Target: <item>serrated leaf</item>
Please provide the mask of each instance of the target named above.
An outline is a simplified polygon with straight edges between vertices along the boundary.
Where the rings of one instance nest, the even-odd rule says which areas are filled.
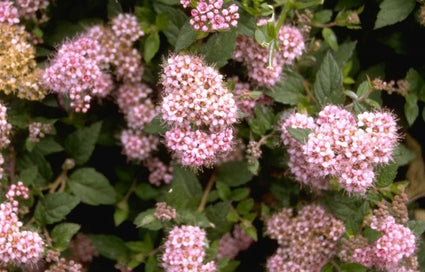
[[[20,172],[20,179],[26,187],[28,187],[33,184],[33,183],[37,176],[38,172],[38,167],[36,166],[33,166],[26,168]]]
[[[301,75],[294,71],[287,70],[284,74],[281,81],[280,81],[275,85],[271,88],[264,90],[265,94],[271,97],[277,102],[294,106],[298,104],[300,100],[305,94],[305,90],[303,84],[304,79]]]
[[[135,193],[141,200],[151,200],[157,198],[160,193],[158,189],[147,183],[141,183],[136,186]]]
[[[222,200],[226,200],[230,197],[231,193],[230,187],[226,184],[222,182],[218,181],[217,180],[216,185],[218,195]]]
[[[52,229],[52,230],[50,234],[53,242],[53,246],[54,248],[60,250],[58,251],[63,251],[69,247],[69,243],[72,237],[78,232],[80,228],[80,224],[70,223],[62,223],[57,225]]]
[[[227,230],[228,232],[229,223],[226,218],[227,214],[229,213],[230,207],[230,201],[226,201],[224,202],[219,202],[213,205],[208,206],[205,210],[205,213],[210,222],[213,223],[215,228],[217,232],[216,235],[219,236],[223,235]]]
[[[80,168],[71,174],[68,180],[67,184],[71,190],[83,203],[96,206],[97,205],[106,204],[114,204],[116,195],[114,188],[110,185],[108,179],[104,175],[97,171],[93,168]]]
[[[381,28],[390,25],[397,23],[406,19],[408,15],[412,12],[415,6],[416,2],[415,0],[385,0],[379,5],[380,9],[378,13],[377,18],[375,22],[375,29]]]
[[[369,90],[369,85],[368,81],[363,81],[358,87],[356,93],[358,97],[363,97]]]
[[[303,144],[307,142],[308,140],[308,136],[311,132],[313,130],[309,129],[299,128],[295,128],[288,126],[286,128],[290,135],[296,140]]]
[[[248,164],[244,161],[230,161],[232,162],[227,162],[221,165],[220,166],[217,171],[217,181],[221,181],[230,186],[234,187],[242,185],[248,182],[252,179],[253,175],[248,169]]]
[[[391,162],[390,164],[383,166],[379,167],[378,173],[379,173],[376,178],[375,185],[379,188],[383,188],[389,186],[394,180],[396,176],[397,172],[398,166],[395,162]]]
[[[161,116],[163,115],[159,114],[152,119],[150,123],[149,123],[143,128],[143,132],[147,133],[148,134],[162,134],[168,131],[168,128],[164,120],[162,120]]]
[[[416,94],[409,94],[405,97],[406,101],[406,102],[404,106],[404,111],[406,119],[410,127],[413,123],[414,123],[419,114],[419,109],[417,101],[417,97]]]
[[[205,59],[207,63],[214,64],[215,67],[219,68],[227,64],[228,60],[231,59],[236,46],[236,38],[237,36],[236,31],[230,31],[226,32],[221,32],[213,34],[201,48],[201,53],[205,55]]]
[[[49,137],[42,138],[37,144],[36,142],[36,147],[43,155],[47,155],[63,151],[65,149],[51,136],[47,136]]]
[[[323,60],[317,73],[314,85],[314,95],[317,100],[322,107],[328,104],[341,104],[344,102],[344,98],[342,94],[343,88],[343,79],[342,72],[334,58],[330,52],[328,52]]]
[[[179,165],[175,164],[173,167],[173,176],[172,185],[170,191],[166,196],[166,202],[170,205],[176,208],[177,210],[185,208],[196,210],[202,195],[202,189],[200,184],[195,174],[186,169]]]
[[[159,1],[155,1],[153,4],[154,9],[157,14],[166,14],[169,21],[168,22],[167,29],[163,30],[163,32],[167,39],[169,43],[173,46],[175,46],[181,29],[183,25],[187,22],[188,18],[182,10],[159,3]]]
[[[158,51],[160,46],[160,40],[158,32],[155,31],[148,35],[145,41],[144,46],[144,52],[143,56],[146,63],[150,63],[150,62],[155,55]]]
[[[332,29],[328,28],[323,28],[322,31],[322,35],[324,39],[328,44],[333,51],[337,51],[339,47],[338,44],[337,38],[335,34]]]
[[[231,194],[231,199],[234,201],[240,201],[244,199],[249,195],[250,191],[250,189],[248,188],[238,188],[234,190],[233,190]]]
[[[107,11],[108,19],[112,19],[118,15],[124,12],[123,11],[123,10],[120,3],[118,1],[114,0],[108,0],[107,9]]]
[[[322,10],[320,10],[314,13],[314,15],[312,19],[312,23],[317,24],[325,24],[329,22],[332,18],[332,14],[333,14],[332,10],[326,9]]]
[[[378,240],[383,235],[382,232],[376,230],[369,227],[368,227],[363,230],[362,235],[364,237],[368,240],[369,244],[374,242]]]
[[[415,159],[416,155],[414,152],[409,149],[404,145],[403,144],[399,144],[392,154],[394,160],[398,166],[403,166],[408,164],[411,160]]]
[[[91,127],[86,127],[82,129],[79,129],[73,133],[68,136],[65,141],[65,149],[68,154],[74,159],[76,164],[80,165],[86,163],[90,157],[95,147],[95,144],[98,138],[102,124],[101,122],[97,122],[90,126]]]
[[[152,208],[142,212],[138,214],[134,220],[134,224],[138,227],[142,227],[153,231],[161,229],[163,227],[161,221],[154,216],[156,209]]]
[[[38,204],[35,211],[34,216],[36,221],[41,225],[50,224],[58,222],[64,219],[78,204],[80,202],[78,198],[69,194],[62,192],[58,192],[54,193],[51,193],[45,196]]]
[[[424,233],[425,229],[425,222],[421,221],[413,220],[411,220],[407,222],[406,225],[417,237],[419,237]]]
[[[251,198],[247,199],[246,199],[238,203],[236,207],[237,212],[241,215],[245,215],[249,213],[252,209],[254,206],[254,200]]]
[[[101,234],[99,235],[91,235],[89,236],[93,244],[96,248],[98,250],[99,254],[109,259],[118,261],[127,259],[130,253],[124,241],[120,238],[114,235],[105,235]]]
[[[189,22],[188,20],[181,28],[178,34],[175,46],[175,51],[178,52],[188,47],[193,43],[196,41],[197,32]]]

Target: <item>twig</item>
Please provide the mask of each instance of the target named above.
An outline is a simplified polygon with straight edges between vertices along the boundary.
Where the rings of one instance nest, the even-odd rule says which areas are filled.
[[[214,175],[213,173],[208,181],[207,185],[205,189],[200,203],[198,207],[197,211],[202,212],[205,208],[209,193],[211,190],[215,182],[216,178],[215,173]]]

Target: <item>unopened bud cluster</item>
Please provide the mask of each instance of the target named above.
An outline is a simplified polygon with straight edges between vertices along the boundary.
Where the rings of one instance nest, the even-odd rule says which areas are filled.
[[[233,96],[223,83],[223,76],[215,69],[205,64],[201,58],[190,55],[175,55],[168,58],[165,64],[161,78],[164,89],[164,95],[161,106],[162,118],[172,127],[165,135],[166,146],[173,151],[175,155],[183,165],[196,167],[204,165],[210,165],[215,162],[216,157],[231,150],[234,130],[232,126],[237,120],[237,107]]]
[[[232,27],[236,27],[238,23],[239,18],[238,7],[236,4],[232,4],[225,8],[223,0],[201,0],[196,2],[196,7],[191,10],[191,15],[192,17],[189,22],[195,30],[205,32],[224,30],[228,30]],[[185,9],[194,1],[188,0],[179,0]]]
[[[166,202],[157,202],[156,205],[156,209],[154,215],[157,219],[164,220],[170,220],[177,217],[177,214],[176,209],[166,204]]]
[[[206,234],[204,230],[195,226],[184,225],[180,226],[175,226],[169,233],[166,241],[164,245],[164,251],[161,259],[162,263],[161,265],[166,272],[189,271],[194,271],[213,272],[217,270],[215,262],[204,263],[206,255],[204,250],[207,246]]]
[[[43,123],[37,122],[33,122],[28,125],[29,134],[29,141],[34,142],[39,142],[40,140],[40,138],[44,138],[51,130],[52,128],[50,124]]]
[[[22,182],[18,182],[17,184],[12,184],[6,194],[6,202],[0,204],[0,268],[10,265],[17,265],[29,263],[35,263],[40,259],[44,249],[44,243],[40,235],[36,232],[24,230],[20,230],[23,224],[18,218],[18,213],[19,199],[28,199],[28,188],[24,186]]]
[[[83,270],[82,265],[72,260],[67,260],[66,258],[60,257],[60,252],[52,250],[47,251],[46,262],[50,263],[49,268],[44,271],[47,272],[65,272],[63,271],[70,272],[82,272]]]
[[[247,68],[248,75],[257,85],[267,87],[272,87],[280,80],[282,69],[284,64],[292,64],[295,58],[299,56],[303,53],[305,47],[303,35],[298,28],[290,26],[284,26],[279,30],[278,37],[278,41],[279,51],[274,52],[271,67],[269,67],[269,49],[257,43],[254,38],[245,36],[238,36],[237,39],[236,48],[233,54],[233,59],[240,62],[243,62]]]
[[[345,232],[345,227],[343,222],[337,219],[330,213],[324,210],[321,206],[315,205],[309,205],[302,208],[294,218],[292,209],[285,208],[271,217],[266,222],[266,232],[270,238],[277,240],[279,247],[276,253],[267,260],[267,268],[269,272],[300,271],[320,271],[320,268],[329,261],[329,259],[335,255],[337,250],[337,243],[339,239]]]
[[[334,105],[327,105],[318,115],[316,120],[306,114],[293,113],[285,120],[282,126],[282,142],[287,146],[290,157],[288,165],[296,180],[316,190],[329,188],[328,179],[332,177],[348,192],[364,194],[372,185],[375,177],[374,167],[380,164],[386,164],[390,162],[392,154],[396,146],[398,139],[396,120],[393,114],[385,111],[365,112],[355,116],[351,112]],[[293,138],[287,129],[287,127],[311,130],[304,144]]]
[[[254,241],[251,237],[247,235],[245,231],[239,225],[235,225],[233,231],[227,233],[220,239],[219,244],[219,250],[217,254],[218,259],[225,257],[230,259],[234,259],[240,252],[248,249]]]

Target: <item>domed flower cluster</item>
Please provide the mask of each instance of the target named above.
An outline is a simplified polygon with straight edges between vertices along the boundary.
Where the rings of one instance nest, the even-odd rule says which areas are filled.
[[[232,4],[226,8],[223,7],[224,1],[222,0],[201,0],[196,2],[196,7],[191,10],[192,19],[190,19],[190,23],[195,30],[205,32],[224,30],[237,26],[239,18],[238,7],[236,4]],[[191,4],[192,0],[181,0],[180,2],[185,9]]]
[[[37,12],[43,10],[45,10],[48,6],[50,1],[46,0],[16,0],[15,3],[18,9],[19,15],[21,17],[27,19],[35,18],[37,16]]]
[[[305,114],[295,113],[289,116],[282,125],[282,140],[287,147],[290,157],[288,165],[296,180],[317,190],[328,188],[327,179],[333,176],[343,188],[348,192],[364,194],[372,185],[375,176],[373,168],[379,164],[388,163],[396,146],[398,139],[396,120],[393,114],[384,111],[368,112],[360,114],[356,118],[351,112],[334,105],[328,105],[319,113],[319,117],[315,120]],[[311,130],[305,143],[299,142],[293,138],[286,127],[307,129]]]
[[[44,249],[44,244],[42,239],[38,233],[30,231],[21,231],[22,223],[18,218],[18,198],[28,199],[28,188],[24,186],[22,182],[15,184],[11,185],[6,195],[6,202],[0,204],[0,267],[7,267],[9,264],[14,265],[18,265],[24,263],[35,263],[40,259]]]
[[[168,220],[170,220],[177,217],[177,210],[172,207],[166,204],[168,203],[164,202],[157,202],[156,205],[156,209],[154,214],[155,218],[165,221]]]
[[[170,232],[164,245],[164,251],[161,259],[162,261],[162,266],[166,272],[195,271],[211,272],[216,271],[216,264],[212,261],[204,264],[205,255],[205,247],[207,246],[206,239],[206,232],[198,227],[187,225],[179,226],[175,226]]]
[[[251,237],[247,235],[243,229],[239,225],[235,225],[233,231],[227,233],[220,239],[219,244],[219,250],[217,254],[218,259],[225,257],[230,258],[228,259],[233,259],[237,256],[239,252],[248,249],[254,241]]]
[[[166,146],[174,152],[176,156],[183,165],[197,167],[214,163],[217,156],[230,151],[233,138],[233,130],[232,126],[237,120],[237,107],[232,94],[223,85],[222,76],[213,68],[206,65],[201,58],[189,55],[175,55],[170,57],[164,65],[164,69],[161,78],[165,94],[161,103],[162,118],[170,125],[171,129],[165,133]]]
[[[93,259],[99,255],[99,253],[96,248],[95,248],[88,235],[79,232],[72,240],[70,243],[69,248],[75,260],[78,260],[78,262],[86,265],[90,264],[93,260]]]
[[[110,94],[113,88],[113,77],[107,71],[111,70],[115,73],[116,79],[124,82],[134,83],[140,81],[143,74],[143,69],[140,53],[132,47],[133,42],[139,38],[144,34],[137,22],[135,15],[125,14],[121,14],[112,20],[111,27],[95,26],[87,30],[87,32],[71,42],[67,42],[60,47],[55,57],[51,62],[49,67],[44,72],[43,79],[46,87],[58,93],[69,96],[71,101],[70,105],[76,112],[86,112],[89,108],[92,97],[98,97],[102,98]]]
[[[142,160],[147,159],[154,150],[156,150],[159,143],[159,138],[153,135],[148,135],[140,131],[135,131],[130,129],[126,129],[121,132],[120,139],[123,146],[123,154],[127,156],[128,159],[133,160]]]
[[[18,11],[16,7],[14,7],[13,2],[9,1],[0,1],[0,24],[1,24],[13,25],[19,23],[19,18]],[[4,33],[2,32],[0,32],[0,33]]]
[[[271,217],[266,222],[266,232],[270,238],[277,240],[279,247],[276,253],[267,260],[267,268],[269,272],[304,271],[316,272],[320,271],[321,267],[328,262],[330,258],[336,254],[338,240],[345,232],[345,227],[342,221],[338,220],[330,213],[324,210],[321,206],[313,205],[307,205],[298,212],[297,217],[293,217],[293,210],[285,208]]]
[[[33,122],[28,125],[29,135],[28,140],[31,142],[39,142],[40,140],[40,138],[44,138],[46,134],[48,134],[51,130],[52,128],[50,124],[37,122]]]
[[[341,251],[339,254],[341,259],[347,262],[356,262],[368,267],[374,267],[380,270],[389,271],[401,271],[409,267],[414,270],[409,271],[417,271],[417,262],[412,263],[410,259],[413,255],[416,249],[416,238],[410,229],[396,222],[395,218],[388,214],[384,216],[374,216],[370,225],[371,228],[382,233],[381,237],[370,245],[365,237],[360,236],[351,238],[351,240],[345,241]]]
[[[46,91],[41,86],[39,82],[41,77],[42,71],[37,66],[35,60],[35,50],[33,46],[27,42],[26,38],[28,33],[21,27],[9,22],[16,22],[16,20],[12,20],[10,16],[12,16],[8,10],[1,10],[4,4],[0,4],[0,9],[0,91],[4,92],[7,96],[11,94],[23,99],[34,100],[40,100],[44,98]],[[10,17],[5,18],[5,15]],[[0,2],[0,3],[8,3],[6,2]]]
[[[3,149],[7,147],[10,143],[9,136],[11,132],[11,126],[8,122],[7,117],[7,108],[3,105],[0,102],[0,180],[3,176],[3,170],[2,166],[4,162],[4,159],[2,153],[1,153]]]
[[[82,272],[83,268],[81,264],[76,262],[73,260],[68,260],[62,257],[60,257],[60,253],[59,251],[49,250],[47,253],[46,260],[49,264],[49,268],[44,271],[47,272],[65,272],[63,271],[72,272]]]
[[[172,172],[173,174],[173,168],[171,165],[167,165],[162,162],[159,158],[155,157],[151,158],[148,158],[145,163],[145,165],[150,173],[148,179],[148,181],[152,184],[156,186],[160,186],[161,185],[161,181],[163,181],[163,183],[167,184],[171,183],[173,177]]]
[[[305,48],[304,38],[298,28],[290,26],[282,26],[278,33],[279,51],[273,53],[272,66],[268,68],[268,62],[269,50],[256,42],[254,38],[245,36],[238,36],[237,39],[236,48],[233,54],[233,59],[240,62],[243,62],[247,68],[248,75],[258,86],[270,87],[274,86],[280,79],[282,69],[284,64],[291,64],[294,60],[294,59],[302,54]]]

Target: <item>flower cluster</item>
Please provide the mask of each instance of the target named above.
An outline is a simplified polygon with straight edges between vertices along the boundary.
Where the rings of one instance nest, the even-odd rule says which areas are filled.
[[[43,123],[37,122],[33,122],[28,125],[29,135],[29,141],[32,142],[39,142],[40,138],[44,138],[46,134],[48,134],[51,130],[52,128],[50,124]]]
[[[157,136],[144,134],[143,132],[126,129],[121,132],[120,140],[123,146],[123,152],[129,160],[142,160],[147,159],[154,150],[156,150],[159,143],[159,139]]]
[[[183,165],[196,167],[213,163],[218,155],[230,151],[233,138],[233,130],[232,125],[237,121],[237,107],[232,94],[223,85],[222,76],[213,68],[206,65],[201,58],[189,55],[174,55],[167,59],[161,78],[165,95],[161,103],[162,118],[170,125],[171,129],[165,133],[166,146],[176,153],[175,155]]]
[[[177,214],[176,209],[172,208],[174,207],[169,206],[164,202],[157,202],[156,205],[156,209],[154,215],[157,219],[164,220],[170,220],[177,217]]]
[[[50,263],[49,268],[44,271],[47,272],[65,272],[63,271],[72,272],[83,272],[82,265],[72,260],[68,260],[62,257],[60,257],[60,252],[52,250],[47,251],[46,262]]]
[[[42,100],[46,94],[46,92],[39,83],[42,72],[37,66],[35,60],[35,50],[33,46],[26,41],[27,33],[24,28],[14,24],[0,23],[0,90],[7,95],[12,94],[22,99],[35,100]],[[0,7],[0,21],[1,23],[1,14],[8,11],[2,10],[3,4]],[[4,3],[8,2],[0,2]]]
[[[159,158],[155,157],[147,159],[145,165],[150,173],[148,179],[150,183],[156,186],[160,186],[162,181],[166,184],[170,183],[173,177],[172,175],[173,171],[173,167],[171,165],[167,165],[162,162]]]
[[[164,251],[161,259],[162,261],[162,266],[166,272],[189,271],[195,271],[212,272],[217,270],[216,265],[213,261],[204,264],[205,255],[205,247],[207,246],[206,239],[206,232],[198,227],[187,225],[179,226],[175,226],[170,232],[164,245]]]
[[[282,139],[291,157],[288,164],[297,181],[310,186],[314,189],[327,189],[327,178],[334,177],[345,191],[356,193],[365,193],[367,189],[371,187],[375,176],[374,167],[380,164],[389,162],[398,140],[397,127],[394,115],[386,111],[365,112],[357,116],[357,122],[354,114],[335,105],[327,105],[319,114],[317,121],[305,114],[294,113],[285,120],[282,126]],[[298,142],[290,134],[287,127],[307,129],[311,130],[305,143]]]
[[[18,198],[28,199],[28,188],[24,186],[22,182],[11,185],[6,195],[7,201],[0,204],[0,267],[7,267],[9,264],[16,265],[23,263],[35,263],[40,259],[44,249],[43,245],[44,243],[40,235],[36,232],[21,230],[22,223],[18,218],[18,207],[19,203],[17,199]]]
[[[234,229],[233,229],[232,233],[228,232],[220,239],[219,244],[219,250],[217,254],[218,259],[225,257],[230,259],[234,259],[238,255],[240,251],[243,251],[249,248],[254,241],[251,237],[247,235],[245,231],[239,225],[235,225]]]
[[[245,36],[238,36],[237,39],[235,51],[233,53],[233,59],[237,61],[242,62],[246,65],[248,75],[258,86],[270,87],[274,86],[280,79],[282,69],[284,64],[291,64],[294,60],[294,59],[302,54],[305,48],[304,39],[299,29],[291,26],[282,26],[278,33],[279,51],[274,53],[271,68],[268,64],[269,50],[256,42],[254,38]]]
[[[222,0],[201,0],[196,2],[196,7],[191,10],[192,19],[190,19],[190,23],[195,30],[205,32],[224,30],[237,26],[239,18],[238,7],[236,4],[232,4],[225,8],[223,7],[224,1]],[[185,9],[190,5],[192,1],[188,0],[181,0],[180,2]]]
[[[70,243],[69,248],[72,254],[74,259],[78,260],[78,262],[86,265],[90,264],[93,260],[93,258],[98,256],[100,254],[99,253],[92,243],[88,235],[86,235],[80,232],[74,237]]]
[[[15,2],[18,9],[19,15],[19,16],[24,18],[27,19],[35,18],[37,16],[37,12],[43,10],[45,10],[48,6],[50,1],[46,0],[16,0]]]
[[[338,240],[345,232],[345,227],[343,222],[337,219],[330,213],[324,210],[321,206],[313,205],[308,205],[301,209],[294,218],[292,209],[284,208],[278,213],[269,218],[266,223],[266,233],[273,239],[277,240],[279,247],[276,253],[267,260],[267,268],[269,272],[298,271],[320,271],[321,267],[328,262],[330,258],[336,254]]]
[[[3,176],[3,169],[1,166],[3,165],[4,161],[3,155],[2,155],[1,151],[10,144],[9,136],[11,132],[11,128],[12,128],[7,119],[7,108],[3,105],[0,102],[0,180]]]
[[[0,24],[6,24],[11,25],[19,23],[19,19],[18,10],[13,6],[13,2],[9,1],[1,1],[0,4]]]
[[[135,15],[125,14],[121,14],[112,20],[112,26],[108,28],[101,26],[94,26],[86,31],[87,32],[71,42],[67,42],[60,47],[55,57],[51,62],[49,67],[45,71],[43,77],[44,83],[46,87],[58,93],[68,95],[71,101],[70,105],[76,112],[86,112],[89,108],[92,97],[98,97],[102,98],[110,94],[113,88],[113,79],[111,74],[106,71],[113,70],[117,79],[127,83],[132,83],[140,81],[143,74],[143,68],[141,60],[141,56],[137,50],[132,47],[133,42],[144,34],[137,22]]]
[[[376,212],[371,221],[370,228],[382,233],[382,237],[370,244],[368,243],[367,239],[361,236],[353,237],[348,240],[343,240],[343,245],[339,255],[342,260],[348,262],[356,262],[368,267],[375,267],[380,270],[391,271],[400,271],[407,268],[414,269],[409,271],[416,271],[417,262],[411,261],[416,248],[416,238],[410,229],[401,224],[397,223],[394,217],[385,212]]]

